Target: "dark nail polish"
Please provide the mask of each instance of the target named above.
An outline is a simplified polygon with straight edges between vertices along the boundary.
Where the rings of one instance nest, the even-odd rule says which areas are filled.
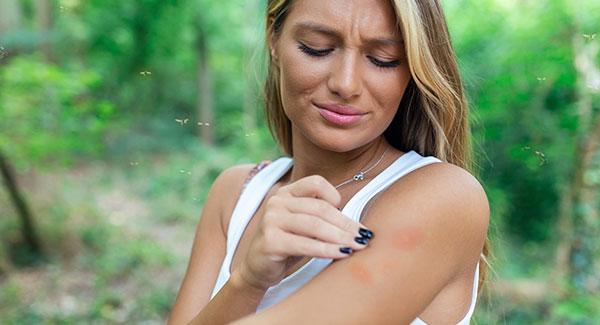
[[[359,234],[363,237],[370,239],[374,237],[374,233],[371,231],[365,228],[360,228],[359,230]]]
[[[340,247],[340,252],[344,253],[345,254],[351,254],[352,252],[352,248],[348,247],[342,247],[341,249]]]
[[[358,243],[362,245],[367,245],[368,241],[368,238],[362,237],[355,237],[354,240]]]

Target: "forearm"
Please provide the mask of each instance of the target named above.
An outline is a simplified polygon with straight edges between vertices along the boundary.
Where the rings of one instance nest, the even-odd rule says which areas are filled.
[[[257,308],[265,294],[266,290],[253,287],[245,283],[235,271],[219,292],[200,312],[190,323],[194,325],[203,325],[208,324],[212,325],[227,324],[243,317],[255,313]]]

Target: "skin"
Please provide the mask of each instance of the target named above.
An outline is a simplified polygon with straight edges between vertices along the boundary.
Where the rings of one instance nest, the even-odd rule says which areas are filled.
[[[248,289],[233,271],[232,279],[212,301],[208,301],[223,259],[226,242],[224,236],[236,198],[231,196],[231,189],[239,189],[249,170],[248,166],[232,168],[217,180],[209,196],[201,221],[186,275],[176,302],[170,323],[186,323],[202,309],[197,323],[229,323],[216,315],[228,314],[231,320],[249,314],[234,324],[367,324],[409,323],[418,316],[429,324],[453,324],[463,317],[470,303],[474,269],[485,240],[489,216],[487,197],[478,181],[465,170],[447,163],[436,163],[418,169],[402,177],[379,195],[360,221],[375,233],[367,248],[335,261],[303,287],[279,303],[258,314],[253,313],[264,292]],[[287,17],[280,34],[270,36],[269,40],[273,61],[280,67],[281,93],[285,113],[292,122],[294,167],[273,186],[278,188],[316,174],[322,176],[332,184],[338,184],[352,176],[353,172],[373,163],[389,145],[382,135],[394,116],[410,77],[401,41],[395,29],[395,18],[388,2],[375,0],[298,0]],[[313,103],[336,103],[354,106],[367,113],[358,124],[348,127],[334,126],[321,117]],[[340,188],[340,209],[367,182],[404,153],[392,148],[387,156],[364,182],[356,182]],[[236,270],[247,253],[264,208],[262,204],[245,231],[234,255],[232,270]],[[299,48],[301,43],[315,50],[328,50],[324,56],[310,55]],[[304,258],[286,273],[292,273],[306,263]],[[378,67],[383,62],[399,62],[391,68]],[[214,231],[219,223],[222,234]]]
[[[391,245],[396,249],[400,251],[409,251],[417,249],[424,243],[426,235],[426,230],[421,226],[416,225],[412,226],[407,226],[396,230]]]
[[[373,280],[373,274],[368,265],[363,264],[365,263],[353,262],[355,263],[350,264],[348,269],[355,280],[363,285],[368,285],[372,284]]]
[[[479,183],[465,171],[451,164],[439,163],[419,169],[405,176],[387,190],[373,205],[362,222],[376,234],[365,250],[355,253],[349,258],[335,261],[306,285],[279,303],[257,314],[243,318],[233,324],[268,324],[272,323],[293,324],[408,324],[417,317],[430,324],[456,324],[465,315],[470,302],[474,268],[483,245],[488,225],[489,211],[485,194]],[[418,245],[410,244],[408,249],[403,242],[399,250],[395,245],[397,233],[411,227],[416,223],[427,225],[423,230],[425,234]]]
[[[410,78],[408,66],[404,60],[401,38],[397,34],[391,8],[376,1],[328,1],[307,0],[296,2],[285,22],[281,34],[271,36],[270,41],[274,62],[280,67],[282,101],[285,113],[292,122],[292,140],[294,151],[294,164],[289,181],[293,182],[306,176],[320,174],[333,184],[338,184],[352,176],[352,171],[359,170],[382,152],[382,134],[393,119]],[[313,103],[337,103],[351,105],[366,113],[360,124],[350,127],[333,126],[321,117]],[[298,49],[301,44],[319,50],[334,50],[322,57],[312,56]],[[400,61],[398,66],[387,68],[378,67],[374,62],[387,62]]]
[[[420,315],[425,321],[436,324],[456,323],[464,316],[470,302],[473,273],[486,236],[489,214],[487,198],[480,184],[465,170],[446,162],[421,168],[400,179],[378,199],[361,222],[377,234],[367,248],[346,259],[337,260],[298,291],[265,311],[239,320],[234,324],[263,324],[276,322],[290,324],[313,322],[320,324],[408,323]],[[336,166],[352,166],[343,170],[358,170],[383,146],[389,145],[381,136],[393,118],[410,77],[400,43],[388,42],[385,46],[372,40],[378,38],[398,41],[392,8],[383,1],[305,0],[297,2],[286,19],[281,34],[270,37],[272,56],[280,69],[282,99],[285,112],[293,126],[294,166],[289,177],[292,182],[308,175],[319,174],[335,185],[349,177]],[[352,105],[368,112],[364,122],[350,128],[333,127],[322,119],[312,103],[330,101]],[[298,49],[299,42],[318,50],[334,49],[323,57],[310,56]],[[375,65],[372,58],[382,61],[400,60],[400,65],[393,68],[381,68]],[[318,30],[330,30],[334,33],[323,33]]]

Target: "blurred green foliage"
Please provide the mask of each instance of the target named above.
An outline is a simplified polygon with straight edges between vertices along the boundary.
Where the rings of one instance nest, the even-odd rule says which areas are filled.
[[[137,322],[166,319],[186,265],[195,225],[211,183],[224,168],[237,164],[277,158],[281,154],[266,128],[260,102],[261,79],[264,72],[264,1],[162,0],[114,1],[49,0],[51,24],[40,28],[38,0],[6,1],[0,7],[17,4],[21,17],[9,28],[0,31],[0,150],[15,167],[51,259],[44,265],[22,269],[11,259],[20,236],[17,216],[5,191],[0,191],[0,313],[7,323]],[[516,279],[549,285],[562,237],[558,225],[575,171],[578,143],[591,120],[581,119],[582,91],[587,89],[590,94],[589,111],[599,112],[598,87],[583,83],[575,65],[578,44],[599,46],[600,1],[552,1],[448,0],[443,2],[471,107],[471,119],[479,177],[489,197],[492,212],[493,270],[490,280],[519,289]],[[551,292],[537,301],[519,301],[495,292],[482,296],[475,315],[477,323],[554,323],[593,324],[600,316],[599,298],[581,293],[565,277],[560,284],[568,292],[562,296]],[[210,80],[214,117],[209,126],[198,114],[201,76]],[[201,128],[210,128],[216,140],[211,146],[198,139]],[[592,235],[586,245],[594,249],[599,243]],[[600,55],[597,50],[594,62],[599,66]],[[209,70],[201,70],[204,61]]]
[[[100,100],[92,96],[95,87],[98,87],[101,81],[100,76],[92,70],[74,67],[67,69],[42,62],[38,56],[19,56],[0,70],[0,82],[2,86],[0,94],[0,129],[2,130],[0,140],[0,150],[10,157],[18,166],[25,165],[44,166],[44,162],[51,161],[68,164],[74,155],[93,155],[103,148],[102,137],[105,128],[114,110],[112,103],[106,100]]]

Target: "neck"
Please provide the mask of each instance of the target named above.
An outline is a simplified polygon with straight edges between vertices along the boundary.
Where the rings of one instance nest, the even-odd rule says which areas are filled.
[[[325,149],[316,145],[293,130],[293,138],[292,142],[294,163],[290,173],[286,177],[286,183],[294,182],[304,177],[312,175],[321,175],[328,181],[335,186],[349,179],[360,171],[364,171],[377,162],[385,150],[391,146],[385,139],[383,135],[364,145],[344,152],[339,152]],[[375,175],[380,171],[382,166],[385,166],[388,159],[383,159],[378,166],[370,171],[364,178],[370,178]]]

